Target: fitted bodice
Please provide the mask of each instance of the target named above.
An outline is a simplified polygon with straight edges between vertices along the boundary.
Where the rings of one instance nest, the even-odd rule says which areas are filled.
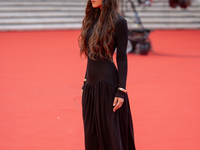
[[[112,46],[114,49],[117,48],[117,53],[116,57],[117,63],[117,68],[115,65],[113,61],[111,60],[103,60],[98,57],[94,60],[87,56],[88,61],[87,64],[86,77],[85,75],[86,81],[86,83],[88,83],[94,86],[95,86],[97,82],[101,80],[105,80],[109,82],[114,88],[120,87],[124,88],[126,87],[127,67],[127,56],[126,52],[128,36],[127,23],[125,19],[119,14],[118,13],[118,18],[115,24],[115,28],[113,40],[114,40],[113,46]],[[86,43],[88,43],[89,39],[92,35],[93,29],[98,20],[98,17],[91,26],[87,33],[86,39]],[[90,50],[88,45],[88,53],[90,53]],[[110,54],[113,55],[113,53]]]

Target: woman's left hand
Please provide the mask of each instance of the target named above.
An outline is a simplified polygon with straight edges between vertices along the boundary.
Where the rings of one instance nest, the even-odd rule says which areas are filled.
[[[113,112],[114,112],[121,107],[124,101],[124,99],[119,97],[115,97],[113,104],[113,106],[116,106],[113,108]]]

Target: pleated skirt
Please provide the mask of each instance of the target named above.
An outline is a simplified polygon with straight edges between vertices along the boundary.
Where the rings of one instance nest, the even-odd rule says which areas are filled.
[[[115,94],[117,89],[112,87],[108,81],[104,80],[101,80],[94,86],[88,83],[83,87],[82,102],[82,111],[84,127],[85,145],[85,150],[135,150],[133,127],[131,113],[127,93],[124,98],[124,102],[121,108],[120,108],[115,112],[113,112],[113,103]]]

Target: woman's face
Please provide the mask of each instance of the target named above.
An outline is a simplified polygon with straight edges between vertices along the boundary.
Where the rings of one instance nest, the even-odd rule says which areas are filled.
[[[92,6],[94,8],[99,8],[97,7],[101,8],[102,0],[91,0]]]

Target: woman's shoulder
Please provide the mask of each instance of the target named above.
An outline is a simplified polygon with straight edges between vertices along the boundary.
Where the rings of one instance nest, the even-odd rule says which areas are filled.
[[[127,21],[121,14],[117,13],[117,17],[116,24],[115,23],[116,27],[122,27],[127,26]]]

